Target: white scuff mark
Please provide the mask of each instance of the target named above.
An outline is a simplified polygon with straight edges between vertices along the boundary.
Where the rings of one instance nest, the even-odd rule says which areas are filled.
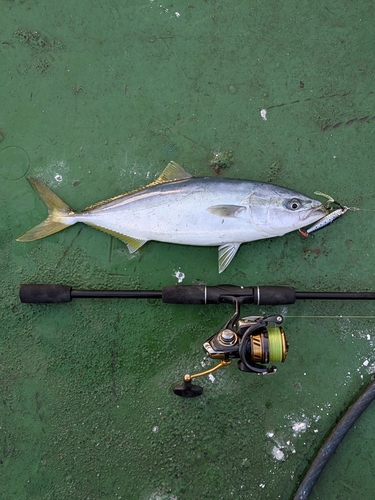
[[[211,382],[214,383],[215,379],[215,378],[212,374],[211,372],[208,376]]]
[[[55,184],[54,183],[60,184],[63,180],[64,176],[69,172],[69,168],[66,164],[64,160],[47,160],[47,164],[41,168],[36,169],[35,173],[40,176],[44,179],[52,178],[53,180],[49,185],[53,187]]]
[[[286,419],[287,423],[280,428],[267,430],[265,434],[267,438],[271,439],[272,443],[268,450],[271,457],[277,461],[286,461],[293,454],[297,453],[296,449],[297,445],[305,444],[303,441],[301,444],[301,436],[309,431],[312,425],[311,433],[312,432],[316,434],[320,432],[317,424],[321,418],[321,415],[315,412],[311,415],[307,416],[305,412],[301,411],[296,414],[295,413],[287,414],[283,417]],[[322,412],[327,410],[331,407],[331,403],[328,402],[318,406],[318,410]]]
[[[171,494],[171,495],[159,492],[155,492],[150,495],[148,500],[178,500],[178,497],[175,495]]]
[[[285,456],[284,452],[281,449],[276,446],[274,446],[272,450],[272,454],[275,459],[279,461],[283,461],[285,460]]]
[[[292,426],[292,428],[295,436],[296,435],[300,434],[306,431],[308,426],[307,422],[295,422]]]
[[[288,308],[287,306],[283,306],[281,309],[281,315],[283,316],[287,316],[288,312]]]
[[[267,121],[267,110],[265,109],[261,109],[260,112],[260,114],[263,120],[266,121]]]
[[[161,15],[164,11],[165,14],[170,14],[169,12],[169,8],[166,7],[162,4],[156,4],[155,5],[154,0],[150,0],[151,6],[152,9],[154,5],[158,8],[160,9],[160,13]],[[177,11],[173,13],[175,14],[169,15],[169,19],[176,19],[180,18],[181,14]],[[170,38],[172,38],[171,36]]]
[[[180,268],[176,271],[174,271],[174,277],[177,278],[178,282],[179,283],[180,283],[185,279],[185,275],[180,269]]]
[[[275,436],[275,431],[268,431],[266,434],[267,437],[271,439],[275,444],[270,451],[273,458],[279,461],[285,461],[288,457],[288,453],[296,453],[293,443],[289,440],[286,440],[285,437],[280,436],[280,437]]]

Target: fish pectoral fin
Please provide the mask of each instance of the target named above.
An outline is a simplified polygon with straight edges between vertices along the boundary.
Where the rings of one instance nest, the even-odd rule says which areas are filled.
[[[156,180],[154,183],[157,184],[180,180],[185,180],[193,177],[190,173],[189,173],[182,167],[178,163],[171,161]]]
[[[124,242],[127,246],[129,251],[131,254],[135,252],[143,246],[148,240],[137,238],[136,238],[126,235],[121,234],[112,230],[107,229],[103,227],[92,224],[87,223],[87,225],[111,235],[119,239]]]
[[[214,205],[216,206],[211,206],[207,208],[208,211],[214,215],[224,218],[238,218],[245,210],[246,212],[246,207],[238,205]]]
[[[230,243],[222,245],[218,248],[218,255],[219,273],[221,273],[227,268],[234,257],[235,256],[238,249],[240,247],[241,243]]]

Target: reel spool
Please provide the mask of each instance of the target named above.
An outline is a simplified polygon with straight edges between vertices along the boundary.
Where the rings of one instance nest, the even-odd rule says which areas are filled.
[[[241,339],[239,347],[239,354],[240,358],[239,365],[239,369],[243,371],[252,371],[258,373],[275,373],[276,367],[272,366],[268,368],[262,365],[274,362],[284,362],[288,351],[288,345],[283,328],[279,325],[284,319],[280,316],[276,317],[263,318],[249,317],[241,319],[238,323],[238,332]]]
[[[259,363],[280,362],[284,362],[286,357],[286,346],[285,333],[282,328],[273,327],[269,327],[266,331],[261,333],[252,335],[250,338],[250,358],[251,362]]]
[[[208,370],[191,375],[185,375],[183,384],[174,388],[174,393],[182,397],[194,397],[203,394],[203,388],[192,383],[193,379],[208,374],[232,363],[232,359],[238,359],[238,367],[241,371],[262,374],[276,373],[277,369],[274,365],[265,366],[273,362],[284,362],[287,354],[289,345],[286,339],[284,329],[280,326],[283,321],[283,317],[279,315],[264,317],[256,317],[252,316],[243,318],[237,321],[238,310],[230,320],[215,334],[204,343],[203,347],[209,357],[220,360],[219,364]]]

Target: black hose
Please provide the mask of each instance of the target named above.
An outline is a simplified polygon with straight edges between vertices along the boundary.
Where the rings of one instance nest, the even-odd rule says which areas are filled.
[[[322,446],[309,468],[296,493],[292,500],[304,500],[308,498],[322,471],[347,433],[361,415],[375,398],[375,378],[354,403],[350,406],[346,412],[336,425]]]

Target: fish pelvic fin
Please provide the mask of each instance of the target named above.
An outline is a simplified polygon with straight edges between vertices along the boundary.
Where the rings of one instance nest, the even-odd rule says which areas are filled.
[[[236,254],[237,251],[241,244],[242,243],[229,243],[227,244],[221,245],[218,250],[218,257],[219,273],[222,273],[229,265]]]
[[[63,230],[71,224],[68,220],[68,217],[74,214],[71,208],[64,202],[42,182],[34,178],[29,178],[27,179],[35,191],[45,204],[48,211],[48,216],[44,221],[28,231],[16,240],[20,242],[29,242],[43,238]]]

